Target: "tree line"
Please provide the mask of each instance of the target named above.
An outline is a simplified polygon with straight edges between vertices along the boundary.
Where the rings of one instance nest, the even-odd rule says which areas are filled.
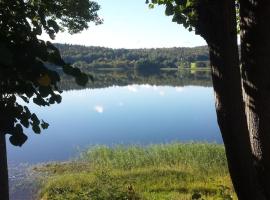
[[[186,48],[175,47],[173,48],[161,48],[139,49],[116,49],[101,47],[87,46],[64,44],[54,44],[59,49],[64,60],[68,63],[70,63],[77,67],[81,69],[89,70],[93,68],[119,68],[126,69],[137,68],[141,70],[153,70],[160,68],[190,68],[191,64],[195,65],[198,67],[209,67],[209,51],[207,46],[203,46],[191,48],[186,47]]]

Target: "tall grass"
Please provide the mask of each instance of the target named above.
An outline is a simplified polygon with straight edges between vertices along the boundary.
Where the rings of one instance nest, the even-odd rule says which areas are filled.
[[[110,168],[127,170],[136,168],[153,167],[180,167],[184,169],[189,169],[206,171],[223,173],[227,172],[227,166],[224,149],[224,145],[203,143],[172,143],[170,144],[162,144],[152,145],[144,147],[140,146],[117,146],[113,148],[105,146],[96,146],[89,149],[81,154],[81,160],[86,161],[94,168],[106,167]]]
[[[35,169],[50,175],[44,182],[41,192],[41,198],[48,200],[62,200],[66,199],[77,200],[160,200],[184,200],[191,199],[194,194],[207,200],[218,199],[224,199],[231,200],[234,194],[228,173],[224,149],[223,145],[203,143],[173,143],[171,144],[163,144],[144,146],[116,146],[111,148],[106,146],[96,146],[84,151],[78,159],[72,162],[50,164]]]

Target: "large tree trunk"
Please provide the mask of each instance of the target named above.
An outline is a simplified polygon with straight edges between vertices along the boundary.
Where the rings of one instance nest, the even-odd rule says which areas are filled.
[[[8,177],[8,173],[7,158],[6,145],[5,134],[4,134],[0,132],[0,199],[3,200],[9,200],[9,190]]]
[[[244,95],[245,106],[252,149],[256,171],[259,181],[259,189],[263,192],[267,199],[270,199],[270,25],[269,21],[270,17],[270,0],[241,0],[240,3],[241,27],[241,54]]]
[[[209,46],[210,56],[210,60],[212,71],[213,86],[214,90],[218,123],[220,128],[225,146],[229,169],[232,181],[239,200],[257,200],[262,199],[259,191],[254,188],[257,184],[254,174],[254,170],[252,164],[252,159],[251,148],[246,120],[242,95],[241,80],[239,62],[239,58],[237,42],[235,4],[235,0],[210,0],[207,5],[203,3],[202,8],[199,12],[199,22],[201,22],[201,27],[203,31],[201,35],[205,38]]]

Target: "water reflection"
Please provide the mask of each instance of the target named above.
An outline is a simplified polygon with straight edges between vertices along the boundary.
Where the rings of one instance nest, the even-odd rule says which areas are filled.
[[[162,70],[156,73],[148,74],[140,73],[137,71],[126,70],[106,71],[102,71],[98,70],[86,72],[92,74],[94,78],[94,82],[90,82],[87,86],[89,88],[102,88],[109,87],[114,85],[121,86],[125,86],[135,84],[143,85],[147,84],[159,86],[187,86],[191,85],[196,86],[208,86],[208,87],[212,86],[211,75],[209,70],[202,70]],[[75,84],[75,83],[70,77],[64,76],[60,86],[63,90],[82,89],[82,88]]]
[[[33,105],[30,106],[33,111],[39,113],[40,117],[50,122],[50,128],[39,135],[35,135],[29,132],[29,138],[26,144],[22,148],[18,148],[9,146],[8,151],[10,161],[17,162],[43,162],[55,160],[66,160],[73,156],[78,152],[78,148],[82,149],[90,145],[99,144],[113,145],[118,144],[139,144],[143,145],[153,143],[161,143],[174,141],[178,140],[183,141],[210,141],[221,142],[214,109],[213,96],[212,87],[190,86],[159,86],[147,84],[134,84],[125,86],[113,86],[106,88],[64,91],[63,96],[63,103],[42,109]]]

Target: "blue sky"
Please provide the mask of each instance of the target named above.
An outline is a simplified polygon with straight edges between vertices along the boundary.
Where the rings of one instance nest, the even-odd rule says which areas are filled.
[[[97,26],[91,24],[89,29],[79,34],[71,35],[67,33],[61,33],[57,35],[55,42],[75,44],[79,44],[89,46],[101,46],[115,48],[146,48],[169,47],[190,47],[204,45],[207,43],[199,36],[195,35],[195,34],[186,30],[182,26],[172,22],[170,17],[164,15],[164,7],[159,6],[154,9],[149,9],[144,0],[95,0],[101,5],[101,9],[98,14],[104,19],[104,24]],[[47,39],[49,38],[43,35],[42,39]]]

